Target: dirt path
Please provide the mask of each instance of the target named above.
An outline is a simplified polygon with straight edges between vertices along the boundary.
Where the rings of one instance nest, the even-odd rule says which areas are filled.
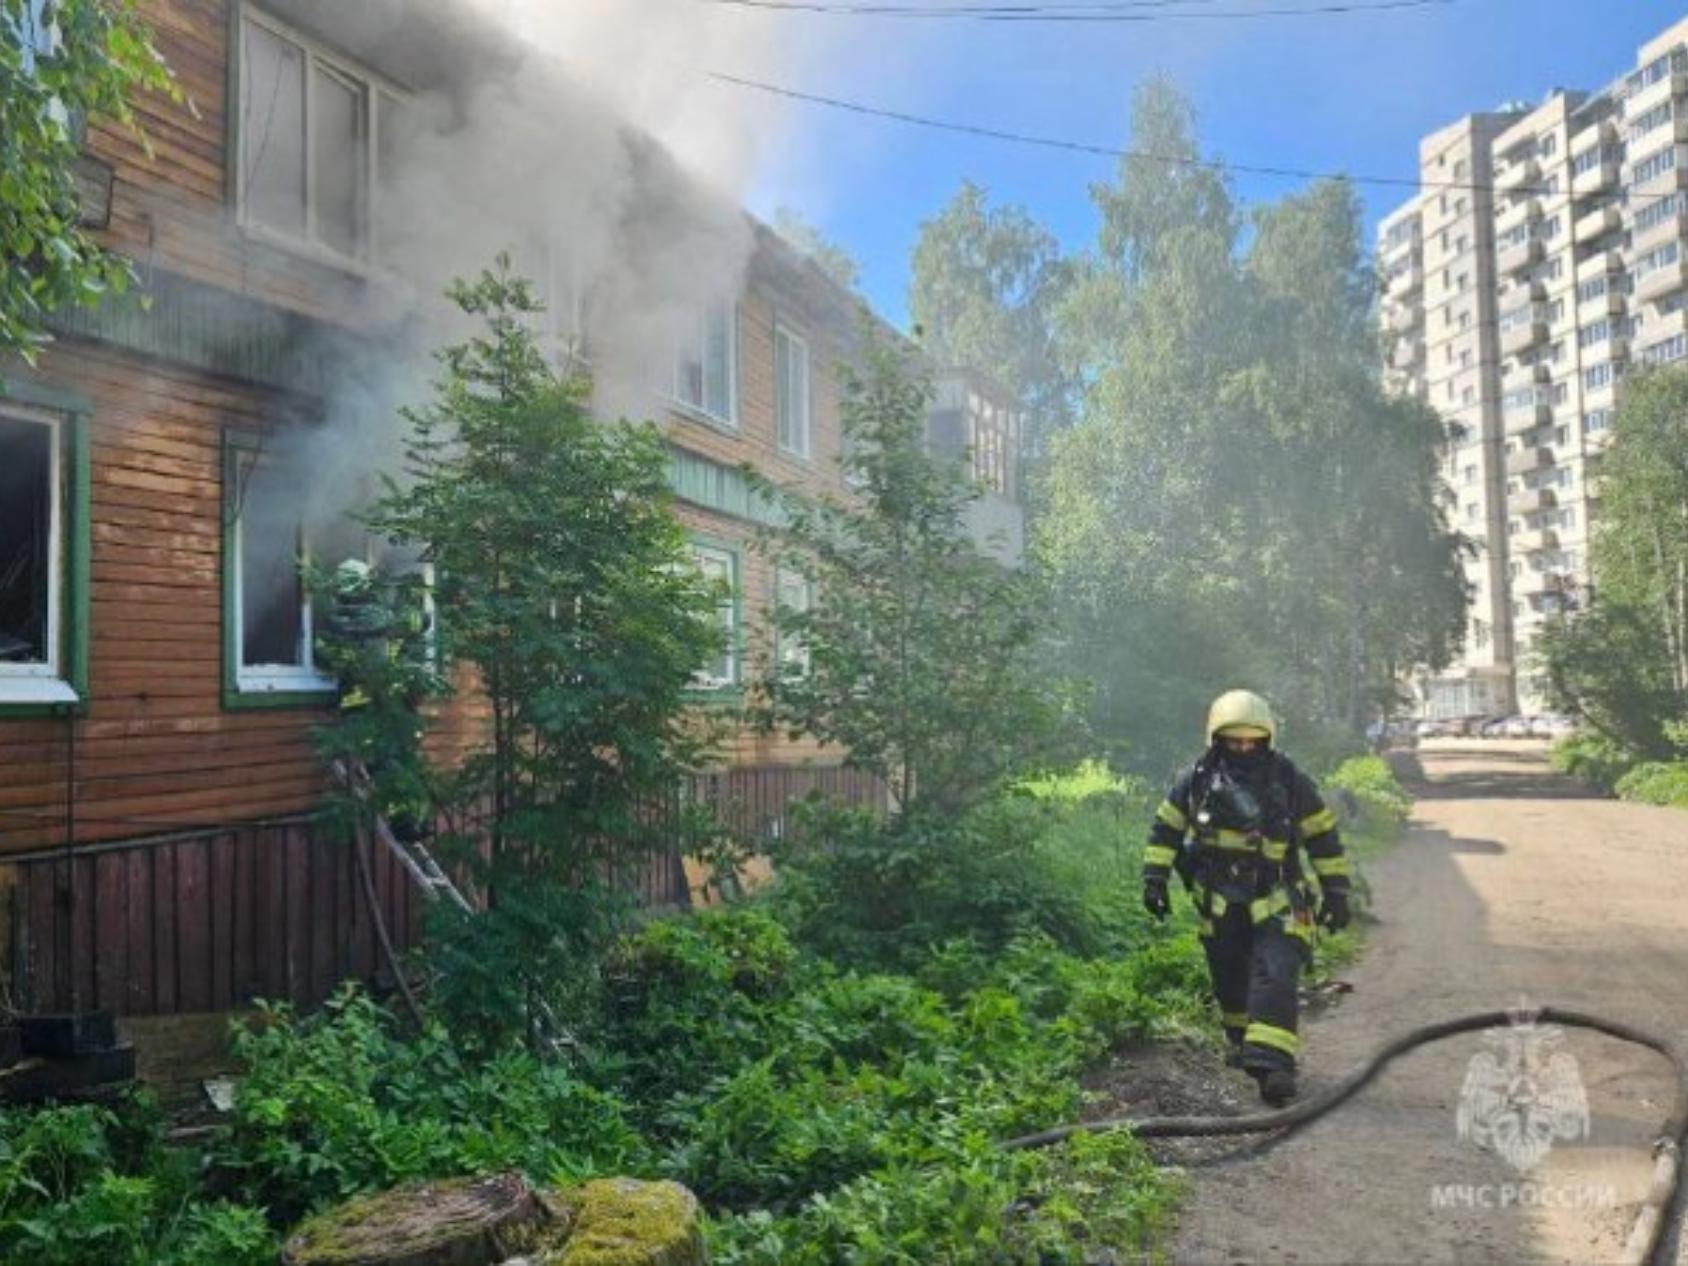
[[[1688,1044],[1688,813],[1586,798],[1548,769],[1541,745],[1453,741],[1425,746],[1426,776],[1408,839],[1369,871],[1378,915],[1364,959],[1345,973],[1355,992],[1306,1026],[1305,1087],[1311,1093],[1344,1075],[1385,1037],[1434,1019],[1530,1002],[1582,1009],[1641,1025]],[[1488,1048],[1479,1036],[1453,1039],[1403,1056],[1356,1100],[1261,1155],[1239,1150],[1191,1169],[1192,1193],[1175,1251],[1179,1262],[1267,1263],[1600,1262],[1615,1258],[1649,1176],[1648,1140],[1669,1109],[1672,1087],[1669,1064],[1648,1052],[1576,1030],[1563,1037],[1586,1091],[1590,1123],[1586,1139],[1560,1142],[1528,1173],[1458,1137],[1456,1111],[1473,1057]]]

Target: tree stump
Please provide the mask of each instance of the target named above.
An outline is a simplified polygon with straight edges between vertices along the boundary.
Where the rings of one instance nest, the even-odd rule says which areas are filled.
[[[590,1181],[543,1197],[555,1221],[569,1225],[568,1239],[561,1247],[538,1258],[546,1266],[706,1266],[698,1203],[692,1192],[674,1182],[648,1182],[615,1178]]]
[[[506,1259],[513,1247],[516,1233],[546,1213],[520,1174],[506,1174],[415,1183],[340,1205],[306,1221],[285,1243],[281,1257],[282,1266],[481,1266]]]

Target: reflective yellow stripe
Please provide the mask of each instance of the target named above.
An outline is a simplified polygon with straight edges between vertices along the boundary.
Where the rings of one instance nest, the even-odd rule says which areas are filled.
[[[1146,865],[1153,866],[1168,867],[1172,865],[1176,858],[1176,850],[1168,846],[1154,844],[1150,844],[1145,847],[1144,860]]]
[[[1215,918],[1222,916],[1230,906],[1223,895],[1214,892],[1211,897],[1210,913]]]
[[[1266,896],[1252,901],[1249,906],[1252,922],[1259,923],[1290,907],[1291,903],[1288,894],[1281,888]]]
[[[1287,842],[1267,839],[1263,844],[1262,851],[1265,858],[1272,861],[1281,861],[1286,857],[1288,848]]]
[[[1211,919],[1202,918],[1198,922],[1198,935],[1204,937],[1211,937],[1214,933],[1214,925]]]
[[[1304,838],[1310,838],[1335,829],[1338,825],[1338,820],[1334,812],[1328,808],[1324,808],[1302,819],[1299,825],[1300,832]]]
[[[1310,858],[1314,873],[1322,877],[1351,875],[1349,860],[1345,855],[1327,858]]]
[[[1226,851],[1252,852],[1258,850],[1269,860],[1280,861],[1287,855],[1288,845],[1285,841],[1266,839],[1256,834],[1221,828],[1209,835],[1199,837],[1202,843]]]
[[[1270,1047],[1284,1052],[1292,1056],[1297,1055],[1299,1048],[1299,1039],[1294,1032],[1272,1025],[1256,1021],[1248,1025],[1244,1039],[1246,1043]]]
[[[1249,1016],[1247,1012],[1222,1012],[1222,1024],[1226,1027],[1245,1027],[1249,1021]]]
[[[1174,829],[1181,832],[1186,830],[1188,826],[1187,816],[1170,801],[1162,801],[1156,811],[1157,819]]]
[[[1317,930],[1314,924],[1309,920],[1296,919],[1286,923],[1286,931],[1291,935],[1306,942],[1310,945],[1314,944]]]

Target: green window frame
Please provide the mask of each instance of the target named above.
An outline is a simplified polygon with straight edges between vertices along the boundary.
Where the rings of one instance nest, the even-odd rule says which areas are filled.
[[[55,490],[50,567],[50,659],[13,674],[0,671],[0,718],[47,716],[86,712],[89,696],[89,660],[91,601],[91,489],[89,432],[90,405],[78,395],[14,378],[0,381],[0,417],[50,427],[54,437]]]
[[[244,463],[260,459],[263,445],[257,436],[231,429],[223,430],[221,567],[222,597],[222,704],[229,710],[304,707],[320,708],[332,702],[338,692],[336,682],[315,670],[312,661],[312,610],[308,594],[301,599],[301,663],[296,666],[246,665],[243,661],[244,636],[241,499],[249,489]],[[308,555],[308,543],[301,538],[301,560]]]
[[[727,670],[724,675],[700,670],[689,688],[690,692],[703,699],[731,698],[742,692],[744,671],[743,569],[742,550],[737,543],[700,533],[688,533],[688,546],[695,562],[723,563],[731,594],[719,609],[720,618],[727,624],[728,639],[725,656]]]

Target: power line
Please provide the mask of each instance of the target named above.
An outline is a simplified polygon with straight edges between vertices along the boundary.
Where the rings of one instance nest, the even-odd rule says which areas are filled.
[[[1117,160],[1136,159],[1174,166],[1300,180],[1343,180],[1353,184],[1412,189],[1416,191],[1463,191],[1495,194],[1498,186],[1467,181],[1356,174],[1347,172],[1236,162],[1125,148],[932,117],[796,89],[720,72],[705,72],[714,81],[791,100],[918,127],[980,138]],[[1522,184],[1508,187],[1505,192],[1533,197],[1553,196],[1563,190],[1543,185]],[[1622,195],[1626,203],[1648,203],[1679,196],[1673,192],[1653,195]]]
[[[1354,0],[1290,8],[1236,9],[1220,11],[1189,9],[1191,5],[1214,4],[1217,0],[1121,0],[1084,4],[975,4],[934,9],[906,4],[855,2],[851,0],[704,0],[715,5],[765,12],[854,17],[953,20],[977,22],[1098,23],[1144,23],[1184,19],[1224,20],[1367,13],[1450,5],[1459,0]]]

